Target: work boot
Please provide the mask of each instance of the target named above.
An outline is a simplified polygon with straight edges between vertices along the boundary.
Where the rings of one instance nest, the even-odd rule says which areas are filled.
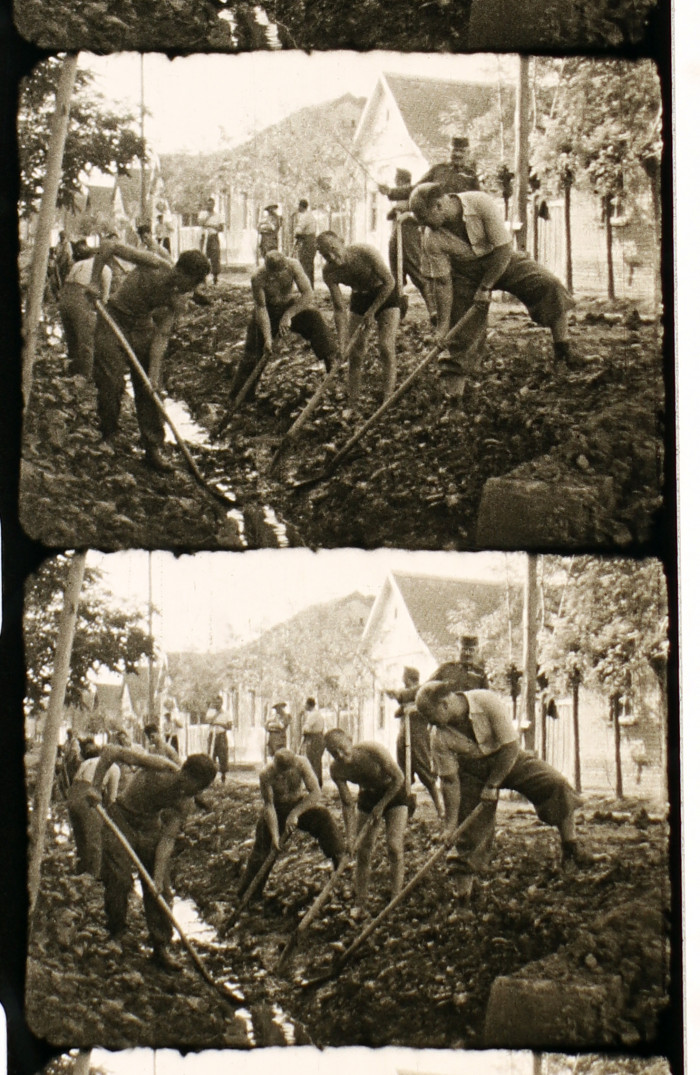
[[[171,473],[174,469],[172,464],[164,458],[159,447],[152,446],[145,449],[144,459],[145,465],[151,469],[161,473]]]
[[[409,306],[409,300],[408,296],[404,294],[400,296],[399,300],[400,316],[400,320],[403,321],[407,313]]]
[[[170,972],[174,972],[183,970],[181,966],[165,945],[154,945],[150,959],[152,963],[160,969]]]
[[[554,352],[555,360],[557,364],[563,363],[570,371],[579,371],[586,368],[587,362],[581,356],[572,350],[570,341],[564,340],[554,342]]]

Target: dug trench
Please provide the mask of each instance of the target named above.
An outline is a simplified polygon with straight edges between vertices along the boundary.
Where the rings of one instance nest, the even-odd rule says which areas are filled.
[[[349,1045],[466,1048],[482,1046],[487,1004],[494,980],[556,961],[555,977],[561,985],[598,983],[610,974],[618,978],[623,1004],[607,1016],[605,1048],[652,1048],[663,1030],[668,1010],[669,940],[666,925],[670,896],[666,822],[661,809],[633,798],[618,802],[587,798],[580,823],[581,839],[598,860],[586,868],[561,867],[556,834],[538,822],[529,805],[507,797],[500,804],[494,861],[467,907],[456,903],[445,865],[436,866],[391,917],[384,921],[339,975],[312,989],[302,984],[352,941],[364,924],[353,911],[350,880],[343,883],[309,930],[308,939],[281,976],[274,969],[283,944],[329,876],[329,868],[311,838],[299,832],[292,849],[275,865],[261,902],[253,903],[225,937],[219,931],[231,911],[259,809],[259,795],[251,778],[235,778],[206,792],[212,809],[191,819],[173,860],[173,886],[180,897],[192,901],[199,917],[213,932],[198,949],[210,972],[239,991],[243,1011],[236,1012],[210,989],[179,947],[182,970],[174,975],[154,969],[150,962],[140,899],[133,893],[128,930],[120,946],[107,938],[99,883],[86,876],[76,876],[70,839],[54,837],[46,859],[39,908],[29,948],[26,1012],[33,1032],[55,1044],[219,1048],[311,1041],[320,1047]],[[437,847],[437,824],[430,802],[421,792],[405,841],[408,879]],[[381,836],[375,852],[370,911],[376,915],[388,897],[388,870]],[[339,813],[336,795],[325,790],[330,809]]]
[[[323,368],[298,336],[277,344],[253,399],[243,405],[220,440],[213,435],[225,410],[232,373],[241,351],[252,302],[243,281],[224,276],[205,307],[191,305],[172,340],[165,366],[165,393],[185,408],[197,427],[190,447],[206,480],[231,494],[244,517],[226,517],[192,479],[172,445],[166,451],[178,467],[172,475],[154,474],[141,463],[133,407],[126,401],[113,456],[98,442],[93,385],[79,377],[67,378],[62,342],[49,309],[24,430],[20,517],[29,535],[51,546],[215,548],[269,547],[283,543],[321,547],[474,549],[481,494],[488,480],[543,459],[546,479],[554,491],[572,473],[584,482],[607,481],[613,492],[590,540],[602,547],[645,547],[653,540],[662,505],[664,389],[659,325],[628,304],[581,299],[573,316],[572,340],[587,365],[582,373],[553,368],[549,333],[531,323],[521,307],[495,302],[482,367],[465,403],[465,419],[458,426],[440,421],[441,392],[434,366],[426,369],[409,392],[364,438],[333,476],[305,490],[294,488],[298,480],[317,475],[380,404],[378,370],[371,340],[357,417],[346,418],[343,380],[328,393],[274,471],[269,468],[277,444],[323,377]],[[400,331],[397,350],[398,379],[405,379],[429,348],[431,331],[415,295]],[[316,298],[328,321],[332,316],[325,292]]]

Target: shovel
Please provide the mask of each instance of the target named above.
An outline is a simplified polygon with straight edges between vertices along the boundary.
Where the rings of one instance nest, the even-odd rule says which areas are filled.
[[[98,802],[94,808],[102,820],[119,842],[135,866],[140,876],[157,902],[160,909],[166,916],[179,935],[188,954],[199,972],[207,983],[222,997],[238,1009],[242,1006],[242,1002],[231,994],[225,984],[216,980],[209,972],[194,948],[166,902],[157,888],[151,876],[127,839],[102,806]]]
[[[273,470],[278,463],[283,453],[295,439],[329,389],[337,379],[344,361],[350,353],[361,331],[365,329],[369,321],[379,309],[381,296],[378,296],[370,306],[352,335],[343,353],[332,368],[326,375],[303,409],[282,439],[270,462],[269,471]]]
[[[486,831],[492,822],[496,812],[497,802],[481,802],[455,830],[448,843],[443,843],[426,861],[404,887],[360,933],[347,949],[334,960],[329,970],[310,978],[306,978],[299,983],[303,988],[309,988],[330,980],[337,976],[358,949],[375,930],[418,885],[425,876],[456,842],[463,833],[472,828],[478,833],[482,830]]]
[[[281,839],[279,848],[272,847],[262,864],[246,888],[237,906],[221,927],[221,934],[228,933],[245,909],[255,893],[257,886],[274,864],[281,852],[291,839],[289,834]]]
[[[215,429],[213,434],[216,440],[220,437],[227,428],[238,408],[246,397],[252,385],[255,384],[261,374],[272,356],[272,350],[264,352],[260,359],[234,398],[226,412]]]
[[[102,303],[99,299],[95,299],[95,306],[99,314],[108,326],[120,344],[132,368],[134,369],[160,414],[172,432],[177,445],[198,485],[220,506],[224,506],[229,510],[240,506],[211,486],[207,482],[169,415],[143,367],[124,334]]]
[[[383,816],[383,808],[395,793],[392,788],[391,794],[384,797],[378,805],[376,815],[370,819],[356,838],[351,855],[343,855],[337,867],[295,929],[289,937],[276,965],[275,970],[278,974],[288,961],[295,948],[333,892],[359,849]]]
[[[421,360],[413,371],[394,392],[374,413],[350,439],[330,460],[323,471],[315,476],[293,483],[291,489],[298,490],[309,488],[329,479],[355,446],[373,426],[377,424],[389,409],[405,395],[428,364],[434,360],[457,334],[466,329],[470,331],[472,345],[478,340],[485,326],[488,316],[488,307],[478,304],[470,308],[450,330],[441,342],[432,347],[426,356]]]

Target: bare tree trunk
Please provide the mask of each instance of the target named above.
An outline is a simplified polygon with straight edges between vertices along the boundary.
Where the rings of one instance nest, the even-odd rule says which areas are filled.
[[[517,249],[527,250],[527,228],[529,180],[529,57],[519,56],[519,77],[516,89],[515,137],[515,195],[517,220],[520,226],[516,234]]]
[[[613,722],[616,787],[616,798],[620,799],[624,798],[622,773],[621,752],[620,713],[620,695],[617,693],[613,695],[611,702]]]
[[[537,648],[536,644],[537,632],[537,555],[528,554],[523,617],[523,703],[522,716],[525,727],[523,738],[523,748],[530,750],[535,748],[536,736]]]
[[[80,1050],[75,1060],[73,1068],[73,1075],[89,1075],[90,1070],[91,1050],[87,1049],[88,1050]]]
[[[29,914],[33,912],[38,894],[47,820],[56,762],[59,728],[63,712],[66,687],[68,681],[73,641],[78,608],[86,561],[86,552],[75,552],[70,565],[64,593],[64,603],[60,618],[50,695],[44,729],[38,777],[31,820],[31,844],[28,874],[29,902]]]
[[[56,93],[56,101],[51,130],[41,204],[34,236],[30,282],[23,324],[24,344],[22,366],[22,389],[25,408],[28,404],[31,394],[38,328],[43,302],[51,239],[51,230],[54,223],[59,186],[61,181],[63,156],[70,114],[70,103],[76,76],[78,58],[76,54],[67,56],[62,62]]]
[[[581,677],[578,669],[575,669],[572,678],[572,696],[573,700],[572,711],[573,731],[574,753],[574,785],[577,792],[581,792],[581,769],[580,746],[579,705],[579,698]]]
[[[606,195],[603,199],[603,214],[605,230],[606,248],[607,278],[607,287],[608,299],[612,301],[615,299],[614,266],[613,259],[613,239],[612,216],[612,196]]]
[[[566,182],[564,186],[564,213],[565,237],[566,286],[570,293],[573,294],[573,276],[572,253],[571,216],[571,182]]]

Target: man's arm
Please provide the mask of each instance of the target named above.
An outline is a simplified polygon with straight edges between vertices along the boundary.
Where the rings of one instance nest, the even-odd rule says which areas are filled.
[[[483,271],[480,283],[474,297],[474,304],[490,302],[492,289],[508,267],[512,256],[512,248],[510,244],[498,247],[480,260]]]
[[[160,837],[156,849],[154,861],[153,881],[158,892],[163,894],[166,887],[166,880],[168,876],[168,867],[174,849],[176,837],[181,831],[183,822],[192,808],[191,800],[177,808],[164,812],[164,819]]]
[[[279,851],[280,843],[280,837],[278,820],[274,800],[274,796],[271,777],[272,773],[271,766],[267,766],[261,771],[259,779],[261,794],[263,801],[263,814],[270,833],[273,848]]]
[[[378,297],[380,307],[389,297],[392,293],[396,283],[389,267],[382,258],[380,254],[371,247],[365,247],[363,252],[366,258],[371,262],[372,268],[381,283],[381,291]]]
[[[263,337],[263,350],[269,353],[272,349],[272,335],[271,324],[267,307],[267,301],[260,274],[255,274],[251,281],[251,286],[255,303],[254,310],[254,315],[259,328]]]
[[[159,390],[161,386],[162,370],[162,365],[176,317],[178,312],[175,306],[161,308],[153,312],[152,319],[156,327],[150,346],[149,378],[154,389]]]
[[[103,748],[93,777],[92,786],[99,791],[101,789],[104,778],[111,765],[116,762],[160,771],[179,771],[180,765],[160,755],[151,755],[139,750],[113,745],[108,745]]]
[[[439,338],[446,336],[450,329],[450,322],[453,299],[453,289],[451,276],[432,279],[436,308],[436,318],[435,335]]]
[[[355,843],[357,831],[357,817],[356,804],[345,779],[333,771],[337,763],[333,762],[330,768],[330,774],[338,789],[345,830],[347,849],[352,850]]]
[[[517,742],[512,742],[504,745],[495,752],[487,757],[489,768],[489,775],[482,793],[482,798],[486,801],[492,801],[498,798],[498,791],[504,781],[507,777],[514,765],[519,753],[519,746]]]
[[[118,257],[133,264],[161,268],[170,262],[162,256],[140,248],[136,248],[113,240],[103,240],[94,258],[90,284],[91,289],[99,294],[102,270],[110,262],[113,257]]]
[[[378,820],[383,814],[384,810],[388,804],[403,787],[405,778],[403,773],[396,762],[385,748],[379,744],[373,744],[373,753],[379,762],[384,776],[390,781],[381,799],[372,810],[370,816],[374,820]]]
[[[314,295],[309,281],[298,259],[289,259],[290,266],[298,293],[294,300],[283,314],[280,320],[280,331],[285,332],[288,328],[293,317],[303,310],[311,308],[314,304]]]
[[[285,827],[290,828],[297,822],[299,816],[306,810],[319,804],[321,796],[321,790],[316,776],[307,758],[299,758],[298,768],[306,788],[306,795],[290,810]]]
[[[328,267],[324,267],[323,278],[328,287],[333,308],[333,313],[338,341],[339,350],[341,354],[345,351],[347,343],[348,312],[347,307],[338,283],[330,274]]]

